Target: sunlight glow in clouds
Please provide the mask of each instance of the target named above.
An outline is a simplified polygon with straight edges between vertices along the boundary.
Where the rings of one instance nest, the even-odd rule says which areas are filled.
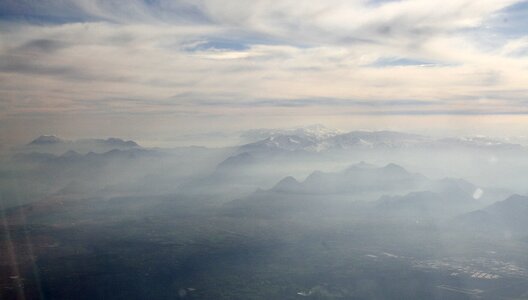
[[[165,119],[161,126],[176,126],[180,130],[205,129],[203,119],[229,119],[218,123],[232,129],[241,115],[254,117],[256,126],[264,126],[271,117],[313,119],[316,123],[358,116],[401,116],[455,115],[460,116],[527,115],[528,75],[528,2],[487,0],[419,1],[346,1],[336,0],[314,1],[223,1],[211,0],[189,1],[113,1],[80,0],[76,1],[23,1],[3,1],[0,5],[0,122],[5,136],[20,129],[20,120],[26,120],[24,128],[39,127],[30,120],[40,120],[52,130],[51,119],[72,118],[101,119],[126,118],[132,127],[149,118]],[[99,131],[110,130],[100,126]]]

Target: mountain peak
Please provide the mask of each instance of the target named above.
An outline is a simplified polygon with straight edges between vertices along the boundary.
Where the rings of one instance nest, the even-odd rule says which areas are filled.
[[[294,138],[299,141],[303,141],[305,147],[312,146],[313,143],[322,141],[328,138],[341,134],[341,132],[337,130],[326,127],[320,124],[317,124],[304,127],[291,128],[287,129],[254,129],[246,131],[240,136],[242,137],[258,143],[263,141],[268,141],[272,138],[277,139],[283,139]]]
[[[139,144],[131,140],[126,141],[122,139],[113,137],[111,137],[107,139],[103,142],[109,145],[119,146],[126,147],[139,147]]]
[[[223,170],[227,170],[238,167],[239,166],[251,164],[255,162],[255,160],[254,156],[247,152],[243,152],[236,155],[232,156],[229,157],[220,163],[218,164],[216,169],[220,171]]]
[[[352,165],[348,167],[345,171],[351,171],[359,169],[372,169],[376,168],[376,166],[372,164],[366,163],[365,161],[361,161],[361,162]]]
[[[277,183],[272,189],[273,191],[282,192],[291,192],[296,190],[300,187],[301,183],[298,182],[295,178],[291,176],[287,176]]]
[[[29,145],[43,145],[54,144],[58,143],[63,142],[63,140],[54,135],[41,135],[29,143]]]
[[[407,172],[402,166],[392,163],[390,163],[383,167],[383,169],[391,172],[403,172],[407,173]]]

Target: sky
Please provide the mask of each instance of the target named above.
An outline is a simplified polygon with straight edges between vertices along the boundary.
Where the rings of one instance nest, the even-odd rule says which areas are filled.
[[[55,134],[69,138],[120,136],[154,144],[163,142],[192,143],[194,136],[206,139],[223,138],[223,134],[251,128],[289,127],[317,123],[344,130],[363,129],[381,129],[452,134],[527,135],[528,119],[528,2],[511,0],[405,0],[399,1],[353,0],[251,0],[141,0],[70,0],[0,0],[0,144],[25,142],[41,134]]]

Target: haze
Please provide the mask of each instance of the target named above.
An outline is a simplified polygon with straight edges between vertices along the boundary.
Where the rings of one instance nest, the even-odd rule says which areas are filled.
[[[328,0],[324,1],[100,0],[0,1],[0,299],[230,299],[528,299],[528,108],[528,1]]]

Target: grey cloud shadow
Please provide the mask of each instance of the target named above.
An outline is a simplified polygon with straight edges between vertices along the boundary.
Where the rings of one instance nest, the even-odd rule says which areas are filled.
[[[70,45],[63,41],[56,40],[52,39],[34,39],[18,47],[17,47],[16,51],[20,51],[27,52],[27,51],[34,52],[52,53],[62,49],[66,48]]]

